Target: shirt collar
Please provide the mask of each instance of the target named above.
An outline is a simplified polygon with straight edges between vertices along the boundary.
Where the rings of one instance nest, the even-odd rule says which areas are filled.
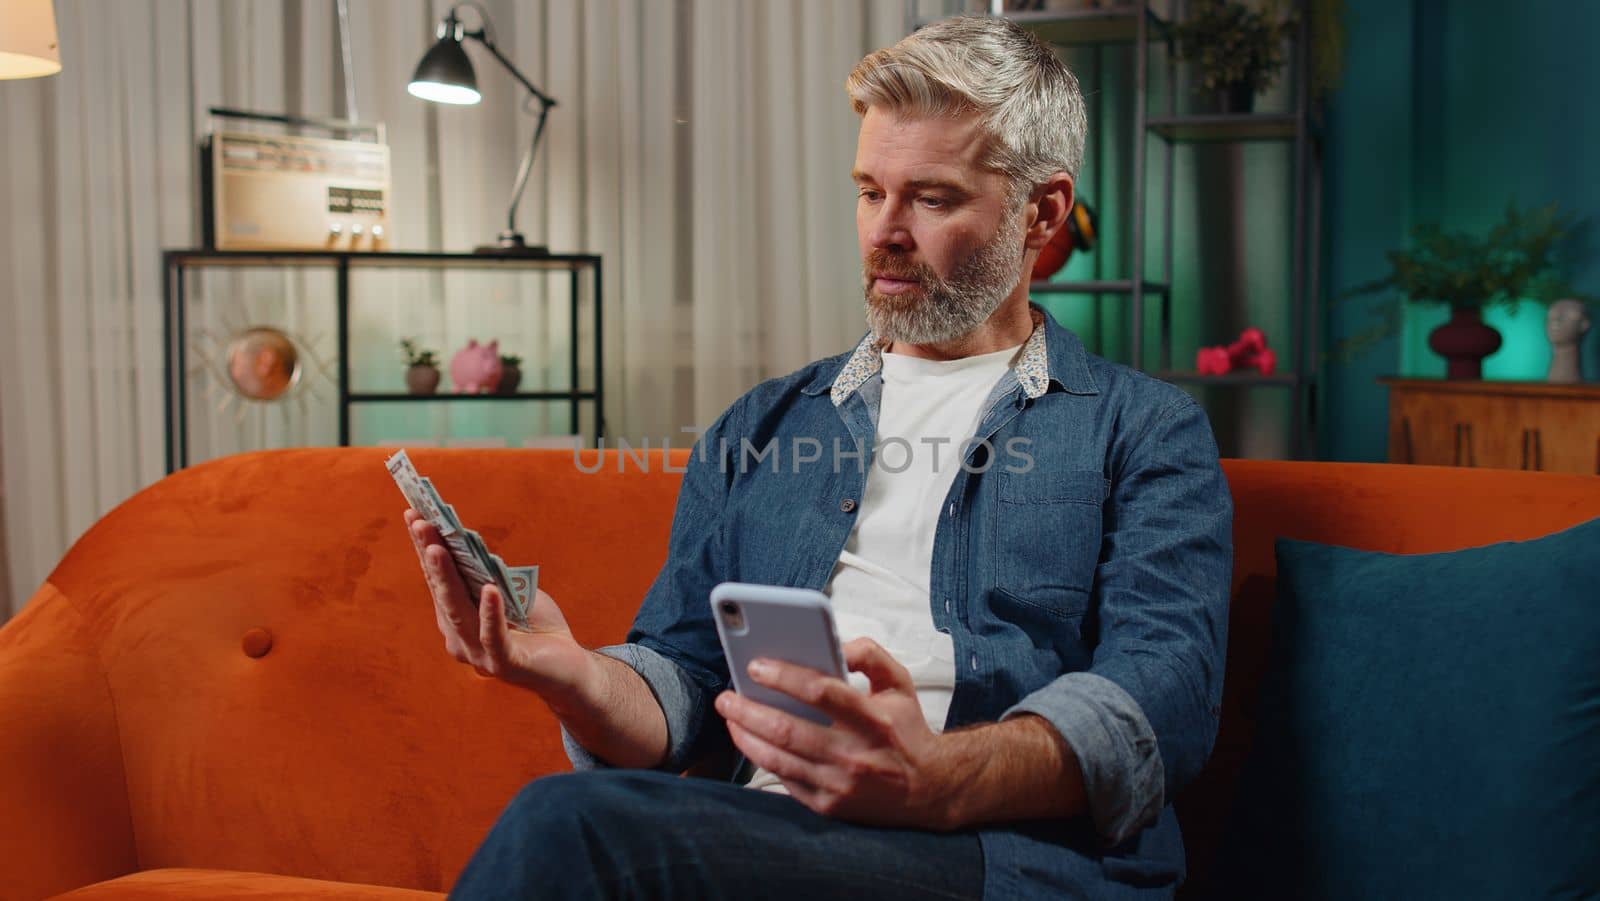
[[[1052,377],[1074,393],[1096,393],[1082,358],[1084,352],[1080,342],[1059,327],[1039,306],[1029,304],[1034,327],[1012,367],[1025,395],[1030,398],[1037,398],[1045,393]],[[837,407],[882,368],[883,342],[874,331],[868,331],[830,382],[829,391],[831,402]],[[1057,347],[1049,343],[1047,337],[1052,328],[1057,329],[1062,371],[1071,370],[1073,378],[1069,383],[1055,374],[1050,352]]]

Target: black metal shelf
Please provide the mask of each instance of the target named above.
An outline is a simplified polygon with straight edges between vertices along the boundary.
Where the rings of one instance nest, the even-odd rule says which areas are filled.
[[[506,268],[552,271],[580,271],[599,266],[600,257],[592,254],[513,254],[409,251],[271,250],[234,250],[185,249],[166,251],[163,256],[168,265],[222,267],[228,266],[307,267],[348,265],[354,268],[386,268],[483,269]]]
[[[1234,372],[1221,375],[1202,375],[1194,372],[1174,371],[1164,371],[1153,374],[1160,379],[1176,384],[1186,384],[1202,386],[1210,386],[1280,388],[1291,388],[1299,386],[1305,380],[1293,373],[1275,373],[1270,376],[1248,371]]]
[[[1138,18],[1142,10],[1147,17],[1147,40],[1165,40],[1168,33],[1167,23],[1142,4],[1125,4],[1060,11],[1023,11],[1007,13],[1007,18],[1035,34],[1048,44],[1063,47],[1128,44],[1138,41]],[[918,17],[914,26],[920,27],[945,17]]]
[[[1030,283],[1029,292],[1033,294],[1132,294],[1135,283],[1131,280],[1085,280],[1056,282],[1036,281]],[[1140,286],[1143,293],[1149,294],[1166,295],[1169,291],[1169,286],[1160,282],[1145,281]]]
[[[395,402],[456,402],[489,401],[578,401],[598,399],[594,391],[569,392],[561,391],[544,392],[517,392],[508,394],[490,393],[455,393],[413,394],[405,392],[350,393],[346,399],[352,403]]]
[[[223,251],[204,249],[176,249],[163,252],[166,372],[166,471],[189,466],[187,362],[187,297],[189,273],[202,269],[255,268],[331,269],[336,273],[337,373],[339,445],[350,445],[350,410],[356,403],[512,401],[567,402],[574,436],[579,434],[580,403],[595,404],[593,439],[597,447],[604,435],[604,415],[601,257],[593,254],[460,253],[413,251],[264,250],[258,251]],[[414,395],[403,392],[351,392],[350,387],[350,281],[352,273],[377,269],[513,270],[569,275],[569,390],[520,392],[509,394],[450,394]],[[593,388],[579,391],[580,279],[586,272],[591,280]]]
[[[1222,114],[1155,117],[1148,120],[1147,127],[1153,133],[1172,143],[1266,142],[1273,141],[1292,142],[1297,138],[1299,119],[1293,114],[1253,114]]]
[[[1133,69],[1128,119],[1132,197],[1115,221],[1126,230],[1127,266],[1115,269],[1131,278],[1030,284],[1031,295],[1108,295],[1126,302],[1128,361],[1132,367],[1187,386],[1292,389],[1294,401],[1291,417],[1291,454],[1298,459],[1316,456],[1316,360],[1320,355],[1318,275],[1319,269],[1320,152],[1319,113],[1309,94],[1310,0],[1290,0],[1296,14],[1289,78],[1292,98],[1285,112],[1186,115],[1180,111],[1177,51],[1172,24],[1150,9],[1150,0],[1105,0],[1112,5],[1072,10],[996,12],[1057,47],[1128,45]],[[1290,294],[1284,298],[1289,318],[1287,341],[1278,348],[1288,371],[1265,377],[1248,373],[1208,376],[1175,370],[1173,333],[1176,161],[1181,147],[1195,144],[1237,145],[1279,143],[1293,159]],[[945,17],[919,15],[914,3],[905,23],[909,31]],[[1164,60],[1164,90],[1153,90],[1152,61]],[[1147,191],[1153,187],[1164,201],[1159,211],[1147,208]],[[1159,258],[1146,246],[1152,234],[1163,236]],[[1160,153],[1159,169],[1149,161],[1151,153]],[[1154,342],[1146,341],[1146,331],[1158,328]],[[984,5],[997,11],[1006,4],[992,1]],[[1180,14],[1188,4],[1177,4],[1172,15]]]

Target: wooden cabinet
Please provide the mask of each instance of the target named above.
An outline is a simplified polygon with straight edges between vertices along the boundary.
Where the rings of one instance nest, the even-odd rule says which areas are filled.
[[[1539,382],[1455,381],[1424,379],[1384,378],[1379,381],[1390,389],[1388,454],[1389,462],[1537,470],[1600,475],[1600,384],[1555,385]]]

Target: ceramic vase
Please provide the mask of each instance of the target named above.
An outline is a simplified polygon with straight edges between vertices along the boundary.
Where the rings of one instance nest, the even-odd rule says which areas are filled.
[[[500,378],[496,388],[496,393],[502,395],[510,395],[515,394],[520,384],[521,374],[519,366],[515,364],[503,364]]]
[[[407,368],[405,375],[405,382],[409,392],[414,395],[430,395],[436,393],[441,377],[441,371],[433,365],[414,365]]]
[[[1218,113],[1228,115],[1243,115],[1252,113],[1254,99],[1257,92],[1253,81],[1245,81],[1222,86],[1214,90],[1214,94]]]
[[[1482,360],[1502,347],[1502,337],[1498,331],[1482,322],[1480,307],[1472,306],[1453,306],[1450,320],[1434,329],[1428,336],[1429,347],[1447,360],[1447,380],[1477,380],[1482,378]]]

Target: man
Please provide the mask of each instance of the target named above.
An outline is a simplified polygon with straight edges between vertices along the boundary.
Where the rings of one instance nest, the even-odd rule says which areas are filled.
[[[852,351],[756,386],[703,433],[683,479],[666,562],[646,597],[625,645],[589,652],[574,641],[554,600],[540,592],[528,633],[507,631],[501,597],[487,588],[474,611],[435,531],[408,513],[449,651],[460,661],[538,693],[562,722],[577,772],[535,780],[513,801],[458,881],[458,897],[873,897],[1170,896],[1183,873],[1183,849],[1169,802],[1210,754],[1220,698],[1230,564],[1231,505],[1206,418],[1186,393],[1088,354],[1076,337],[1027,302],[1028,272],[1070,211],[1086,125],[1076,81],[1049,49],[1013,25],[992,18],[943,21],[861,61],[846,86],[862,121],[854,170],[869,335]],[[813,587],[829,593],[857,686],[788,664],[755,661],[750,677],[826,710],[834,725],[821,727],[732,693],[707,602],[711,587],[726,580]],[[675,774],[736,749],[755,788]]]

